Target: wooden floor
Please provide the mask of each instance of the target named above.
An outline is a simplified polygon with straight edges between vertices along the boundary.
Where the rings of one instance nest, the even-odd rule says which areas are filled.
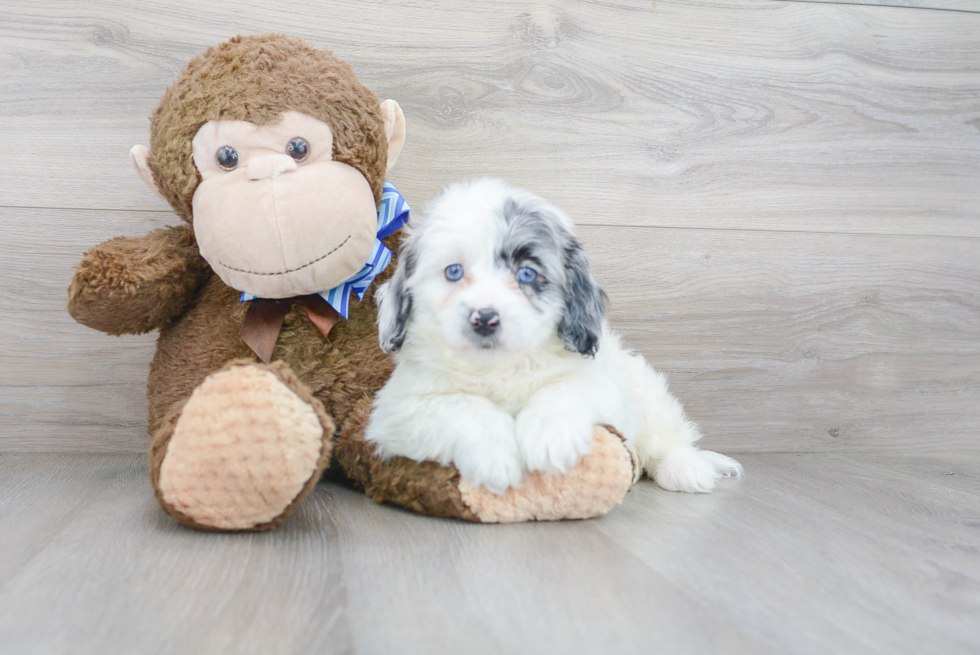
[[[185,530],[157,509],[147,480],[145,457],[134,455],[8,453],[0,458],[0,653],[203,653],[715,653],[965,653],[980,653],[980,455],[772,454],[741,455],[749,475],[724,482],[714,495],[687,495],[664,492],[646,480],[635,487],[622,506],[599,520],[490,527],[423,517],[376,505],[357,492],[323,483],[283,529],[266,534],[218,535]]]

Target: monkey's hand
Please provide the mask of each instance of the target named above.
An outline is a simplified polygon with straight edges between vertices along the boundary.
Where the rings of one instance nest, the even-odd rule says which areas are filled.
[[[145,333],[164,326],[183,311],[198,288],[212,272],[201,256],[190,226],[178,226],[156,230],[140,238],[117,237],[104,242],[84,254],[69,288],[68,311],[75,320],[87,326],[113,335]]]

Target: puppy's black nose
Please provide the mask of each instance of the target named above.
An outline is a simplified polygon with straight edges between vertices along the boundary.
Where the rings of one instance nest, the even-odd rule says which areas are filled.
[[[472,311],[469,320],[474,331],[482,336],[488,336],[494,333],[500,325],[500,315],[492,308],[485,308]]]

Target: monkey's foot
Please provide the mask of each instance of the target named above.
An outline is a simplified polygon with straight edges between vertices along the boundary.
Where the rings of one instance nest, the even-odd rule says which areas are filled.
[[[593,449],[565,474],[557,476],[534,472],[527,475],[521,487],[508,489],[503,495],[494,494],[461,478],[458,486],[463,502],[482,523],[506,523],[536,520],[586,519],[603,515],[620,503],[640,474],[638,460],[625,444],[625,440],[611,426],[595,426]]]
[[[267,366],[240,359],[206,378],[185,403],[175,407],[154,436],[150,462],[150,475],[160,506],[181,522],[195,528],[215,530],[265,530],[283,521],[315,486],[329,460],[334,424],[321,405],[282,361]]]
[[[363,435],[370,415],[371,399],[366,397],[356,405],[337,438],[335,457],[346,475],[363,486],[367,495],[378,502],[400,506],[420,513],[486,523],[505,523],[538,520],[584,519],[603,515],[619,504],[641,473],[639,460],[626,445],[624,440],[611,426],[596,426],[592,451],[564,475],[551,476],[538,472],[528,474],[521,487],[508,489],[503,495],[494,494],[463,479],[454,466],[441,466],[434,461],[418,462],[402,457],[380,458],[375,454],[374,445],[364,440]]]

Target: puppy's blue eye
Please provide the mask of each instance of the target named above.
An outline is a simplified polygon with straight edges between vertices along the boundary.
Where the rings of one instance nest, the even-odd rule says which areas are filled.
[[[516,277],[517,281],[523,284],[529,284],[534,282],[537,276],[537,272],[533,268],[527,267],[523,267],[518,270]]]
[[[456,281],[460,280],[463,276],[463,269],[462,265],[456,264],[448,266],[445,270],[445,276],[447,280],[452,281]]]

